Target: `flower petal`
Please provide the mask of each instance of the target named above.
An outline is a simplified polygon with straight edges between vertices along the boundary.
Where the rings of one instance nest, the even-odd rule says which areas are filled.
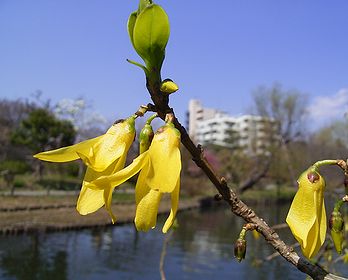
[[[322,211],[319,223],[320,225],[320,232],[319,237],[321,246],[324,242],[325,242],[327,229],[327,220],[325,206],[324,198],[322,201]]]
[[[101,176],[104,176],[112,174],[117,171],[123,168],[125,163],[126,157],[125,153],[119,160],[115,162],[102,172],[98,172],[89,167],[87,167],[86,173],[83,182],[77,204],[77,211],[82,215],[86,215],[92,213],[96,211],[103,206],[105,202],[104,199],[103,189],[93,189],[87,188],[90,182],[95,180]]]
[[[181,159],[179,147],[179,138],[174,131],[173,132],[170,127],[163,132],[155,135],[152,143],[149,149],[150,159],[152,168],[149,172],[147,183],[152,189],[157,189],[161,192],[167,192],[169,193],[173,191],[176,185],[177,181],[180,176],[181,166]],[[167,133],[165,132],[170,131]]]
[[[180,186],[180,179],[178,179],[176,186],[174,190],[171,194],[171,210],[169,215],[163,227],[162,231],[163,233],[167,233],[167,232],[172,225],[175,219],[178,207],[179,200]]]
[[[147,231],[151,228],[153,228],[156,226],[157,216],[158,209],[161,197],[162,197],[162,193],[158,191],[150,189],[150,190],[141,200],[137,206],[136,211],[135,221],[135,225],[138,231]]]
[[[326,234],[326,215],[323,194],[321,191],[317,190],[314,195],[314,202],[315,208],[317,212],[317,218],[310,231],[307,237],[307,248],[304,248],[304,253],[307,258],[312,258],[318,252],[325,240]]]
[[[149,193],[150,189],[148,185],[147,186],[146,181],[148,174],[148,172],[150,168],[150,164],[146,164],[140,172],[138,177],[135,189],[135,197],[136,205],[138,205],[141,200],[145,195]]]
[[[79,152],[79,155],[86,165],[90,166],[95,170],[100,172],[104,170],[109,166],[116,160],[122,156],[128,150],[132,143],[135,137],[134,122],[130,124],[127,120],[126,120],[113,125],[103,136],[102,141],[99,141],[92,146],[90,148],[88,151]]]
[[[310,188],[300,186],[294,198],[287,216],[286,220],[294,236],[300,244],[302,248],[307,248],[307,237],[310,230],[313,226],[316,220],[316,211],[314,203],[314,191]]]
[[[123,169],[117,172],[112,175],[106,176],[102,176],[95,180],[94,180],[87,185],[88,188],[95,190],[103,190],[107,188],[115,187],[121,184],[126,181],[137,173],[138,173],[141,168],[148,162],[148,156],[147,152],[144,152],[144,153],[140,155],[135,159],[134,159],[132,163]]]
[[[95,171],[91,168],[87,167],[86,173],[83,182],[82,186],[77,203],[77,211],[82,215],[86,215],[92,213],[96,211],[104,205],[104,203],[103,190],[94,190],[87,188],[88,182],[98,178],[98,177],[100,173]]]
[[[112,211],[111,207],[112,205],[112,196],[113,188],[106,188],[104,191],[104,195],[105,207],[107,211],[108,211],[111,218],[113,225],[116,221],[116,218]]]
[[[126,149],[126,143],[114,143],[118,146],[111,146],[109,141],[104,141],[111,137],[104,137],[102,141],[100,141],[93,146],[89,149],[88,153],[77,152],[79,156],[83,161],[86,165],[94,169],[95,171],[102,172],[116,160],[117,160],[125,153]]]
[[[88,153],[90,147],[102,140],[103,136],[102,134],[101,136],[78,143],[74,145],[69,146],[53,150],[39,153],[32,156],[41,160],[53,162],[66,162],[75,160],[80,158],[79,157],[78,152],[81,153]]]

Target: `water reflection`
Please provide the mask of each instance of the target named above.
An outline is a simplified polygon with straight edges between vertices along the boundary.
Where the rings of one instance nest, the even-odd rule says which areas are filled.
[[[67,279],[67,253],[64,249],[52,251],[48,247],[43,247],[39,236],[33,236],[26,236],[21,239],[17,239],[15,245],[10,242],[1,242],[1,267],[4,272],[2,278],[15,279],[50,279],[55,280],[62,279]]]
[[[49,234],[29,235],[6,237],[0,237],[0,279],[39,279],[152,279],[160,279],[158,268],[164,237],[158,229],[148,233],[138,233],[131,224],[117,227]],[[233,243],[237,236],[242,225],[241,219],[235,217],[227,210],[220,208],[216,210],[183,212],[179,214],[179,227],[173,235],[168,245],[164,268],[168,279],[214,279],[218,275],[220,279],[270,279],[305,279],[305,275],[299,272],[286,262],[279,258],[260,264],[256,260],[263,259],[275,251],[261,238],[257,241],[251,235],[247,237],[248,242],[247,259],[240,264],[235,261],[233,255]],[[288,206],[281,207],[261,205],[255,208],[262,211],[262,215],[272,224],[284,222]],[[294,242],[288,230],[283,230],[279,233],[283,239],[290,244]]]

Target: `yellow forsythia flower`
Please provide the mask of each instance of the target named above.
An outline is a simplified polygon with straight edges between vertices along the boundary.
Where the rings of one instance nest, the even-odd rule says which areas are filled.
[[[135,224],[137,229],[143,231],[147,231],[151,228],[154,228],[156,224],[158,208],[163,193],[171,193],[171,211],[163,227],[162,231],[166,233],[173,223],[175,218],[178,207],[180,186],[181,158],[179,147],[180,145],[180,132],[170,123],[168,123],[159,129],[156,133],[149,149],[136,158],[131,164],[122,170],[110,176],[104,176],[92,182],[87,187],[96,190],[101,190],[110,189],[110,193],[117,186],[121,184],[140,171],[137,182],[135,191],[136,203],[136,209]]]
[[[93,190],[86,187],[88,183],[102,176],[110,175],[122,169],[125,164],[127,153],[135,137],[135,117],[132,116],[126,120],[123,120],[113,125],[109,129],[104,135],[78,143],[74,145],[36,154],[34,157],[44,161],[57,162],[66,162],[75,160],[80,158],[88,166],[84,177],[80,194],[77,203],[77,210],[80,214],[85,215],[96,211],[105,204],[105,205],[114,223],[116,219],[111,210],[111,204],[112,194],[109,189],[101,190]]]
[[[308,258],[313,257],[319,250],[325,240],[327,225],[324,198],[323,194],[325,187],[325,180],[315,169],[310,168],[303,173],[302,173],[298,180],[299,188],[290,207],[286,220],[294,236],[300,244],[303,254]]]

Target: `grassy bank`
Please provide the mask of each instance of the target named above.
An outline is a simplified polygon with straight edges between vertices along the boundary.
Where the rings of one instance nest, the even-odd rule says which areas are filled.
[[[103,208],[94,213],[82,217],[75,209],[76,203],[76,196],[66,196],[14,197],[2,196],[0,199],[0,205],[2,205],[2,211],[0,211],[0,234],[15,234],[29,232],[44,232],[77,229],[108,226],[112,225],[109,215]],[[134,195],[127,193],[115,196],[113,203],[112,209],[117,218],[117,224],[133,222],[135,212]],[[200,206],[200,197],[190,199],[181,199],[180,204],[179,211],[187,209],[196,208]],[[159,213],[168,215],[170,211],[170,197],[168,196],[163,198],[159,208]]]
[[[297,189],[290,187],[281,187],[283,188],[268,190],[261,190],[255,189],[249,190],[240,195],[240,198],[244,201],[248,203],[269,202],[274,203],[287,201],[291,201],[296,193]]]
[[[86,216],[82,216],[78,214],[75,208],[78,194],[68,195],[60,195],[0,196],[0,234],[11,234],[27,232],[48,231],[57,231],[64,230],[106,226],[111,225],[110,217],[104,208],[94,213]],[[241,195],[242,200],[249,204],[264,202],[276,203],[278,201],[290,201],[293,197],[296,190],[291,188],[283,188],[278,190],[251,190],[246,192]],[[118,192],[113,198],[113,204],[112,208],[118,219],[118,224],[133,222],[135,210],[134,197],[134,193],[122,192]],[[183,195],[180,200],[179,210],[195,208],[203,206],[206,207],[217,205],[223,205],[223,202],[219,203],[214,202],[213,196],[204,196],[190,197]],[[168,214],[170,210],[170,196],[165,196],[162,200],[159,209],[159,213]]]

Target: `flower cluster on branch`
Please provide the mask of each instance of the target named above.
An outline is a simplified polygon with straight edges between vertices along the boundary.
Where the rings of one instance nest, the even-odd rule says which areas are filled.
[[[163,194],[168,193],[171,197],[171,210],[162,230],[165,234],[173,224],[178,207],[180,187],[181,159],[179,146],[181,142],[191,154],[194,161],[204,172],[216,188],[221,198],[227,202],[233,213],[243,218],[248,223],[243,228],[236,245],[236,256],[240,262],[245,256],[246,248],[245,233],[249,230],[257,230],[275,249],[286,260],[315,279],[337,279],[320,267],[312,264],[295,253],[292,248],[286,245],[272,228],[250,208],[240,200],[234,191],[228,187],[226,180],[216,174],[204,156],[202,147],[193,143],[185,129],[175,117],[173,109],[169,107],[169,95],[179,89],[171,79],[161,79],[161,70],[165,57],[165,49],[168,42],[170,32],[168,16],[161,6],[154,4],[152,0],[140,0],[138,9],[131,14],[128,20],[128,32],[132,45],[143,61],[145,65],[131,60],[127,61],[141,68],[146,75],[146,85],[153,103],[141,108],[137,113],[126,119],[116,123],[103,135],[71,146],[44,152],[34,155],[38,159],[55,162],[64,162],[80,159],[88,166],[77,203],[77,211],[83,215],[95,212],[104,205],[114,223],[117,219],[112,210],[112,194],[115,188],[139,172],[135,190],[135,201],[136,205],[135,224],[137,229],[145,231],[155,227],[158,208]],[[288,214],[287,221],[293,234],[300,244],[304,256],[311,258],[318,252],[324,241],[326,232],[326,217],[324,197],[325,182],[317,167],[328,164],[336,164],[343,168],[347,179],[347,164],[343,161],[328,161],[317,162],[301,175],[298,181],[299,188]],[[140,154],[132,163],[125,167],[127,153],[135,137],[135,121],[139,116],[143,116],[146,111],[154,111],[165,123],[154,135],[150,124],[153,117],[148,120],[139,136]],[[341,201],[335,207],[330,219],[330,229],[338,252],[342,251],[342,222],[339,212]]]

